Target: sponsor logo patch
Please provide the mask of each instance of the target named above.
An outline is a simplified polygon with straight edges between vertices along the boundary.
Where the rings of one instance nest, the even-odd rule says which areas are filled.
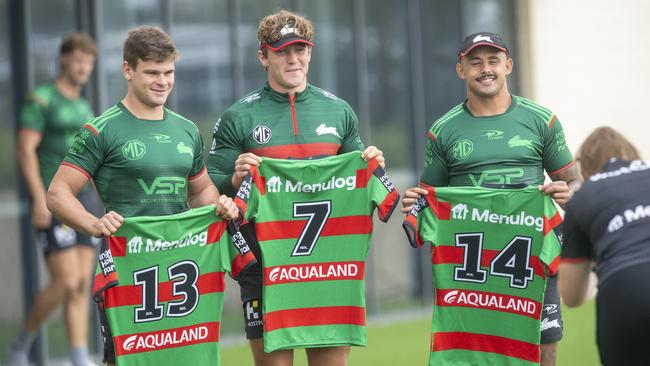
[[[272,136],[272,132],[271,129],[264,125],[258,125],[253,129],[252,133],[253,135],[253,139],[257,142],[261,144],[264,144],[269,142]]]
[[[470,156],[473,151],[473,142],[467,139],[462,139],[455,143],[452,149],[452,153],[455,158],[461,160],[466,158]]]
[[[436,291],[437,300],[436,304],[439,306],[452,306],[477,308],[493,310],[527,316],[535,319],[539,319],[541,304],[528,298],[512,296],[502,294],[468,290],[456,289],[441,289]]]
[[[122,148],[122,153],[124,157],[130,160],[138,160],[142,158],[146,153],[146,145],[139,140],[135,139],[134,140],[130,140],[125,143]]]
[[[290,265],[265,268],[266,284],[267,286],[276,284],[302,282],[333,280],[363,280],[364,262],[332,262],[330,263],[322,263],[295,265]]]
[[[329,127],[324,124],[320,124],[316,129],[315,131],[320,137],[320,135],[329,134],[333,135],[339,138],[341,138],[341,137],[338,133],[336,127]]]

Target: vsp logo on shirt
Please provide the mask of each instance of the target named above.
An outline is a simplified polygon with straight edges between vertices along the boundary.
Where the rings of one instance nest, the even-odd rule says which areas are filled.
[[[514,214],[508,214],[506,215],[492,212],[490,209],[484,209],[470,208],[466,203],[456,203],[451,210],[451,218],[458,220],[466,220],[497,224],[521,226],[531,227],[540,232],[543,230],[544,222],[543,217],[536,217],[528,214],[524,211]]]
[[[146,183],[144,179],[140,178],[137,179],[138,183],[145,193],[145,194],[150,195],[154,194],[158,195],[169,194],[179,194],[181,190],[185,188],[186,182],[185,178],[177,177],[156,177],[151,183],[150,185]]]
[[[288,192],[297,192],[308,193],[332,190],[333,189],[341,189],[352,190],[356,188],[356,176],[338,177],[332,176],[329,180],[312,183],[306,183],[302,181],[296,181],[286,180],[283,182],[281,177],[277,176],[273,176],[267,180],[266,185],[267,192],[271,193]]]

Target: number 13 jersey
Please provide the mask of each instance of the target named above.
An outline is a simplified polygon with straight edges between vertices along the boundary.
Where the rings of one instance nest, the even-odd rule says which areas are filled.
[[[475,187],[428,187],[429,194],[417,201],[403,223],[403,227],[413,247],[431,244],[431,258],[435,287],[429,365],[452,365],[456,366],[487,365],[517,366],[540,364],[540,320],[547,274],[554,274],[559,264],[560,242],[553,229],[563,222],[552,201],[535,187],[520,189],[494,189]]]
[[[247,221],[253,221],[262,254],[263,282],[264,351],[269,352],[280,349],[345,345],[366,346],[364,269],[373,226],[372,214],[376,207],[381,221],[387,221],[399,199],[397,191],[375,159],[365,162],[358,151],[316,160],[285,160],[265,158],[259,167],[252,169],[240,187],[235,200]]]

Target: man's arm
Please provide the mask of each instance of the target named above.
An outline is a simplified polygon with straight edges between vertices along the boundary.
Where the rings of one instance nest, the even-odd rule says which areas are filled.
[[[201,174],[188,181],[188,204],[193,208],[205,206],[213,203],[216,207],[216,215],[226,220],[238,219],[239,215],[239,212],[232,199],[224,195],[220,195],[218,190],[205,170]]]
[[[109,236],[117,231],[123,222],[123,217],[112,210],[99,219],[86,210],[79,200],[77,199],[76,195],[88,181],[88,177],[76,169],[65,165],[60,165],[49,187],[47,194],[47,208],[64,223],[76,230],[95,237]]]
[[[36,228],[41,229],[47,228],[51,223],[52,216],[46,205],[46,190],[41,178],[38,158],[36,151],[42,139],[42,132],[28,128],[21,128],[18,133],[18,138],[16,146],[16,156],[19,168],[25,181],[27,188],[32,199],[32,223]]]
[[[570,307],[575,307],[584,304],[590,297],[593,292],[595,283],[590,279],[591,269],[594,263],[590,260],[585,260],[581,261],[571,262],[564,261],[560,264],[558,286],[559,284],[559,292],[564,303]]]
[[[206,163],[209,176],[219,192],[233,197],[248,169],[247,164],[250,165],[259,160],[259,158],[250,153],[244,154],[244,143],[241,139],[241,134],[237,129],[235,122],[237,118],[235,113],[226,110],[223,115],[215,124],[211,149]]]
[[[575,163],[573,165],[556,174],[549,175],[552,181],[552,182],[540,186],[540,190],[545,193],[550,195],[553,200],[563,209],[566,209],[566,205],[573,194],[581,185],[582,181],[583,181],[578,168]]]

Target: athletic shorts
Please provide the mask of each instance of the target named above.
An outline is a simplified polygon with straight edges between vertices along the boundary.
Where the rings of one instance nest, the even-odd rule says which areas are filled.
[[[596,302],[597,324],[597,340],[601,361],[604,366],[645,366],[650,365],[650,352],[648,348],[648,329],[650,329],[650,280],[650,263],[645,263],[622,269],[611,274],[606,280],[598,285],[598,292]]]
[[[557,274],[552,277],[548,277],[541,318],[541,337],[540,344],[546,344],[555,343],[561,340],[563,335],[563,323],[561,315],[560,297],[557,286],[558,278]]]
[[[262,261],[261,251],[254,230],[254,224],[250,223],[240,227],[240,231],[257,259],[257,263],[250,266],[240,273],[237,279],[240,289],[241,300],[243,305],[243,310],[246,338],[249,339],[258,339],[263,337],[262,299],[263,289]]]
[[[46,229],[38,230],[36,234],[37,241],[41,246],[44,252],[45,256],[79,245],[98,247],[101,242],[101,238],[96,238],[80,233],[63,223],[55,217],[53,217],[51,226]],[[96,215],[101,214],[102,206],[94,190],[90,189],[85,189],[78,193],[77,197],[85,208],[90,212]]]

